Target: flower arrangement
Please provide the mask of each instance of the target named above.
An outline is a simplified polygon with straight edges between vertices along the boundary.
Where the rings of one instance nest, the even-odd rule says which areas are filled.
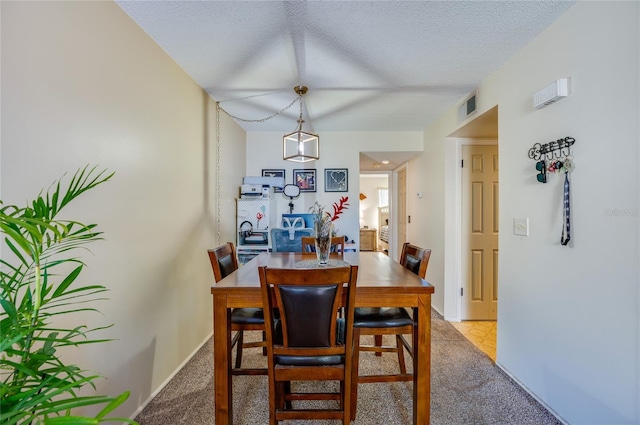
[[[309,209],[311,213],[315,215],[314,220],[317,234],[324,234],[330,230],[332,225],[333,221],[337,220],[344,210],[348,209],[348,196],[344,196],[339,199],[338,203],[334,202],[332,206],[334,214],[324,211],[324,206],[322,206],[316,201],[313,206]]]
[[[333,221],[337,220],[342,213],[348,206],[348,197],[341,197],[338,203],[333,203],[333,214],[324,211],[324,206],[322,206],[316,201],[310,209],[311,213],[315,215],[314,220],[314,225],[316,236],[316,252],[318,255],[319,262],[322,264],[326,264],[329,251],[331,238],[333,231]]]
[[[330,237],[332,224],[333,220],[331,214],[324,211],[324,206],[322,206],[316,201],[310,209],[311,213],[314,214],[314,226],[316,233],[316,237]]]
[[[349,206],[348,201],[348,196],[344,196],[340,198],[339,203],[333,203],[333,208],[334,212],[332,216],[331,215],[331,220],[334,221],[339,218],[339,215],[344,211],[342,210],[348,209],[347,206]]]

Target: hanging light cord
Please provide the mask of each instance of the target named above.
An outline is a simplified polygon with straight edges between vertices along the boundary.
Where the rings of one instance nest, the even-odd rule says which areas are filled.
[[[216,232],[217,238],[216,245],[220,245],[221,235],[221,223],[220,218],[221,214],[220,199],[221,182],[220,165],[220,110],[221,110],[219,102],[216,102],[216,211]]]
[[[233,119],[243,122],[254,122],[261,123],[269,120],[281,114],[293,106],[296,102],[300,102],[300,117],[302,117],[302,97],[299,95],[288,105],[277,112],[267,117],[259,119],[246,119],[235,116],[229,113],[221,107],[219,101],[216,102],[216,226],[217,244],[220,244],[221,236],[221,223],[220,219],[221,215],[220,197],[221,187],[220,158],[220,110]]]
[[[267,121],[279,115],[293,106],[296,102],[300,101],[302,107],[301,97],[299,97],[294,99],[291,103],[277,112],[267,117],[259,119],[247,119],[238,117],[231,114],[219,106],[219,102],[217,102],[218,108],[230,117],[238,121],[251,123],[255,122],[260,123]]]
[[[301,131],[302,125],[302,114],[303,110],[302,99],[302,94],[299,93],[297,97],[289,104],[275,113],[267,117],[259,119],[247,119],[238,117],[231,114],[222,108],[219,101],[216,102],[216,226],[217,244],[220,244],[221,236],[221,223],[220,219],[221,215],[220,198],[221,185],[220,160],[220,111],[224,112],[228,116],[238,121],[252,123],[261,123],[269,120],[281,114],[292,107],[296,102],[300,102],[300,113],[299,128]]]

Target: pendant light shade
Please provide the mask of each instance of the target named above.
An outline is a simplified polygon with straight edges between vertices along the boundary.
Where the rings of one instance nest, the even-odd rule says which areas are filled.
[[[302,115],[302,97],[307,91],[307,87],[303,86],[298,86],[293,88],[300,98],[300,115],[298,121],[298,127],[296,131],[283,136],[283,159],[300,163],[313,161],[319,159],[319,136],[302,130],[302,125],[304,122]]]

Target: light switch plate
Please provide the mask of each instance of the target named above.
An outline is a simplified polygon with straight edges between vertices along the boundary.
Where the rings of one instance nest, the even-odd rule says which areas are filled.
[[[515,235],[525,236],[529,236],[529,222],[528,218],[514,218],[513,231]]]

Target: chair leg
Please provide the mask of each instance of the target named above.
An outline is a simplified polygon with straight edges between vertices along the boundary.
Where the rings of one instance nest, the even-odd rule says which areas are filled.
[[[285,395],[287,392],[287,383],[283,382],[277,382],[276,384],[277,388],[276,395],[276,410],[280,409],[281,410],[285,408]]]
[[[263,357],[267,355],[267,352],[266,343],[262,350]],[[266,342],[266,332],[264,331],[262,331],[262,341],[265,342]]]
[[[276,418],[276,413],[279,407],[279,400],[281,399],[282,395],[277,387],[275,390],[274,398],[270,398],[269,405],[270,403],[269,410],[269,425],[277,425],[278,421]],[[279,383],[276,383],[275,386],[278,387]]]
[[[347,402],[346,397],[346,392],[351,390],[345,387],[345,381],[340,381],[341,390],[340,407],[343,412],[343,418],[342,425],[349,425],[351,422],[351,417],[352,415],[350,407],[352,405],[352,401]]]
[[[237,331],[237,338],[236,357],[235,368],[237,369],[241,368],[242,355],[243,349],[243,332],[244,331],[241,330]]]
[[[396,344],[397,348],[398,360],[399,365],[401,374],[406,374],[406,368],[404,356],[403,345],[400,335],[396,335]]]
[[[283,385],[283,394],[290,395],[292,391],[291,388],[291,381],[285,381]],[[284,403],[284,409],[289,409],[289,410],[293,409],[292,404],[292,400],[285,400]]]
[[[359,362],[360,330],[354,327],[353,334],[354,341],[352,365],[351,378],[351,384],[350,419],[355,421],[357,410],[358,390]]]
[[[378,347],[382,346],[383,336],[381,335],[375,335],[374,338],[374,345]],[[375,356],[381,357],[382,356],[382,352],[375,352]]]

